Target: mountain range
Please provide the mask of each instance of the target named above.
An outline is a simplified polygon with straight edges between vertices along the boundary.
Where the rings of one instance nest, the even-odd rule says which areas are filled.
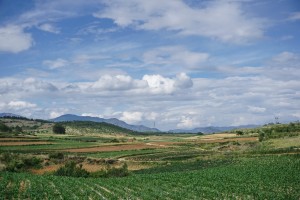
[[[0,113],[0,117],[22,117],[22,116],[11,113]]]
[[[146,126],[142,125],[132,125],[128,124],[125,122],[115,118],[106,119],[97,117],[83,116],[79,116],[71,114],[66,114],[64,115],[63,115],[53,119],[50,119],[50,121],[56,122],[75,121],[85,121],[100,122],[104,122],[118,126],[124,128],[135,131],[140,132],[160,132],[160,130],[155,128],[150,128]]]
[[[228,131],[236,129],[250,128],[254,128],[260,126],[258,125],[240,125],[242,126],[237,126],[219,127],[212,126],[206,127],[200,127],[192,129],[176,129],[168,131],[168,132],[173,133],[201,133],[199,132],[206,134],[216,133],[221,132]]]
[[[127,123],[116,118],[104,119],[104,118],[85,116],[80,116],[72,114],[66,114],[49,120],[50,121],[57,122],[78,121],[85,121],[100,122],[104,122],[115,125],[120,127],[139,132],[161,132],[160,130],[156,128],[152,128],[142,125],[135,125],[127,124]],[[200,133],[208,134],[221,132],[228,131],[236,129],[245,128],[252,128],[260,126],[258,125],[243,125],[239,126],[217,127],[213,126],[205,127],[200,127],[192,129],[179,129],[169,130],[168,133]],[[6,117],[4,116],[15,117],[22,117],[22,116],[11,113],[0,113],[0,117]]]

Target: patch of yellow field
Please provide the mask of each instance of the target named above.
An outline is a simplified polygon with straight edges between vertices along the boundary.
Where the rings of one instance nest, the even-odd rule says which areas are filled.
[[[228,138],[237,137],[237,135],[232,133],[220,133],[218,134],[214,134],[204,135],[194,136],[186,138],[183,139],[190,140],[214,140]]]
[[[300,136],[296,136],[298,137],[281,138],[275,139],[271,139],[268,141],[271,145],[272,146],[278,148],[286,148],[294,146],[299,147],[300,147]]]

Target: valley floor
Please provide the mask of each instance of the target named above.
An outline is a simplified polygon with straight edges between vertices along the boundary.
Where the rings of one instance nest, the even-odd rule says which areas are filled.
[[[52,134],[48,129],[32,134],[22,134],[0,133],[0,199],[296,199],[300,199],[300,134],[298,130],[291,131],[283,125],[274,127],[265,127],[249,130],[243,130],[242,134],[234,132],[208,135],[181,134],[150,134],[144,135],[110,132],[102,133],[95,130],[84,128],[84,134],[79,134],[82,129],[63,135]],[[75,162],[77,167],[91,174],[86,178],[80,177],[58,176],[56,172],[70,162]],[[117,170],[124,169],[126,173]],[[273,129],[279,131],[274,133]]]

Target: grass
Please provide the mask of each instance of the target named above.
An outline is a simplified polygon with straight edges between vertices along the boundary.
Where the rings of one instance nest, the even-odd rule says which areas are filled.
[[[35,175],[28,173],[16,173],[0,172],[0,196],[4,199],[94,199],[223,199],[300,199],[300,179],[299,175],[300,165],[300,136],[295,136],[298,132],[291,132],[291,128],[287,129],[285,125],[263,127],[264,130],[270,130],[283,131],[265,138],[262,142],[255,140],[244,140],[251,135],[259,135],[254,131],[259,131],[259,128],[246,131],[250,132],[239,137],[235,134],[197,135],[178,135],[174,134],[166,135],[132,135],[121,133],[100,132],[94,133],[98,125],[94,124],[89,128],[86,123],[80,124],[80,128],[76,128],[76,123],[72,123],[72,129],[77,130],[64,135],[55,135],[50,132],[44,133],[38,133],[34,136],[25,134],[18,138],[13,134],[4,134],[5,140],[10,141],[45,141],[54,143],[49,145],[13,146],[0,146],[0,154],[7,152],[13,152],[18,156],[32,157],[36,156],[44,160],[43,164],[46,170],[46,161],[48,167],[64,164],[68,161],[73,160],[78,164],[99,169],[103,167],[113,168],[128,164],[128,169],[132,170],[130,176],[121,178],[83,178],[61,177],[49,175]],[[64,158],[59,160],[48,159],[49,153],[58,152],[71,148],[73,149],[97,146],[105,146],[131,144],[142,144],[149,143],[146,145],[161,145],[160,149],[148,149],[85,153],[64,153]],[[290,125],[296,129],[299,125]],[[85,131],[81,132],[83,126]]]
[[[300,149],[300,136],[295,136],[297,137],[291,137],[282,139],[282,138],[275,139],[271,139],[266,141],[271,147],[276,148],[282,148],[295,147],[299,147]]]
[[[182,166],[178,165],[165,168],[161,168],[155,171],[144,170],[143,173],[133,175],[128,177],[103,179],[95,178],[79,178],[47,176],[41,176],[19,173],[0,173],[1,182],[0,185],[0,195],[6,199],[18,198],[25,199],[33,199],[37,198],[46,199],[55,199],[59,198],[68,199],[156,199],[300,199],[300,176],[299,178],[300,162],[299,157],[291,156],[268,156],[263,159],[259,158],[255,158],[239,159],[233,162],[223,162],[210,164],[206,163],[192,163]]]
[[[156,153],[160,153],[164,151],[163,149],[143,149],[139,150],[129,150],[121,151],[103,152],[91,153],[87,153],[77,154],[79,155],[88,156],[86,157],[95,158],[119,158],[135,156],[151,154]]]

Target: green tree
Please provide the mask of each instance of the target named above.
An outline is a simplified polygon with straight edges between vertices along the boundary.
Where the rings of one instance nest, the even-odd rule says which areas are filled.
[[[265,132],[261,130],[259,132],[259,141],[262,142],[265,138]]]
[[[244,134],[243,131],[239,130],[237,130],[236,133],[238,135],[243,135]]]
[[[1,122],[0,123],[0,132],[11,132],[11,128],[9,127],[5,124]]]
[[[21,127],[17,125],[14,130],[15,130],[16,133],[22,133],[23,132],[22,127]]]
[[[56,124],[54,125],[52,131],[53,129],[53,133],[60,134],[65,134],[65,130],[66,131],[64,126],[60,124]]]

